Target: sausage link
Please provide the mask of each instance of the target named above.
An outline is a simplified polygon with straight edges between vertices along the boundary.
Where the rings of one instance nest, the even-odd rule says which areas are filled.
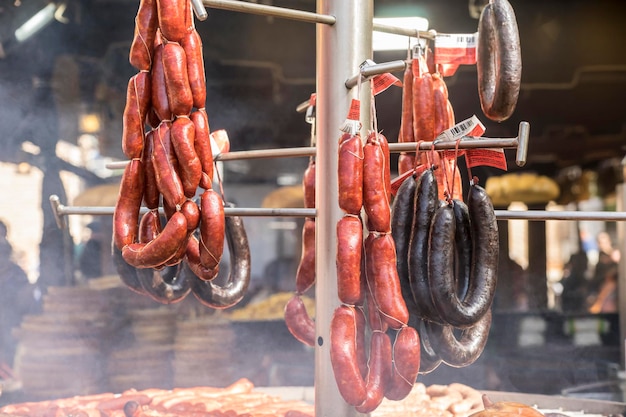
[[[396,257],[394,241],[390,234],[380,235],[370,233],[365,242],[365,267],[367,282],[371,289],[376,304],[383,318],[391,328],[398,329],[403,326],[407,325],[409,316],[408,310],[402,296],[400,285],[396,268]]]
[[[417,60],[413,60],[413,119],[414,141],[432,141],[435,136],[435,118],[434,97],[433,82],[432,75],[428,72],[424,58],[420,56]]]
[[[299,295],[294,295],[288,302],[285,307],[284,315],[287,328],[294,337],[302,343],[309,346],[314,346],[315,342],[315,323],[306,310],[306,306]]]
[[[381,403],[384,398],[384,394],[387,388],[391,374],[392,358],[392,351],[390,339],[384,332],[373,332],[370,341],[370,352],[368,364],[369,369],[366,380],[366,389],[367,393],[365,401],[356,407],[356,411],[363,413],[369,413],[375,410]]]
[[[158,24],[164,38],[169,41],[178,42],[184,37],[187,32],[190,12],[190,2],[185,0],[157,0]]]
[[[379,139],[377,132],[372,132],[368,137],[363,150],[364,157],[363,162],[363,204],[367,217],[367,224],[368,230],[383,233],[390,233],[390,183],[385,182],[388,178],[387,173],[389,170],[389,160],[381,143],[386,140]]]
[[[152,59],[154,45],[157,29],[157,15],[156,0],[140,0],[139,7],[135,19],[135,24],[133,40],[130,47],[129,60],[130,64],[141,71],[151,71]]]
[[[115,247],[119,250],[136,241],[138,230],[139,213],[143,196],[144,184],[144,175],[142,162],[138,159],[132,159],[126,167],[122,176],[117,200],[115,207],[112,221],[114,226],[113,231],[113,240]]]
[[[337,250],[336,257],[338,297],[341,302],[350,305],[362,305],[364,298],[361,282],[361,261],[363,237],[363,227],[361,221],[358,217],[345,215],[338,222],[336,226],[337,236]]]
[[[316,242],[315,237],[316,236],[315,231],[316,226],[314,218],[305,218],[304,224],[302,230],[302,247],[300,260],[296,272],[296,292],[299,294],[303,294],[312,287],[315,282],[316,276],[316,250],[315,246]]]
[[[307,167],[304,173],[302,183],[303,187],[304,201],[304,208],[315,208],[316,174],[316,164],[315,159],[311,158]]]
[[[155,116],[150,119],[150,123],[153,128],[156,128],[161,121],[170,120],[172,119],[172,112],[170,106],[168,97],[164,72],[163,58],[163,44],[157,44],[154,49],[154,59],[151,74],[151,96],[152,112]]]
[[[189,277],[182,274],[184,266],[181,262],[176,265],[167,266],[162,269],[141,268],[137,270],[137,276],[146,294],[155,301],[164,304],[174,304],[184,300],[191,291],[191,283]]]
[[[425,319],[440,322],[442,321],[432,302],[428,278],[429,235],[432,219],[439,205],[438,189],[432,169],[426,169],[417,179],[414,206],[415,210],[409,248],[409,278],[411,283],[412,293],[420,316]]]
[[[411,327],[404,327],[397,332],[395,340],[393,344],[393,363],[391,376],[385,395],[386,398],[397,401],[404,399],[411,391],[416,381],[419,372],[420,364],[420,341],[418,331]]]
[[[366,309],[365,314],[369,328],[373,331],[387,332],[388,328],[388,325],[381,314],[375,301],[373,293],[372,294],[373,289],[366,283],[364,286],[364,291],[366,295]],[[362,275],[362,281],[366,281],[365,273],[363,270]]]
[[[352,135],[347,133],[342,135],[339,144],[338,167],[338,181],[339,207],[348,214],[359,215],[363,204],[363,146],[360,135]]]
[[[400,152],[398,159],[398,171],[400,175],[401,175],[411,170],[415,167],[415,158],[413,153]]]
[[[184,195],[189,198],[194,197],[200,182],[202,174],[202,166],[194,147],[195,137],[195,128],[193,123],[189,118],[183,117],[178,117],[172,124],[170,135],[173,148],[179,163],[179,173],[183,188]]]
[[[478,89],[481,107],[485,115],[491,120],[500,122],[509,118],[516,107],[521,83],[521,71],[522,65],[519,35],[515,14],[508,0],[493,0],[481,12],[478,27],[479,38],[477,46],[477,66]]]
[[[442,76],[438,73],[432,74],[433,86],[433,93],[434,115],[435,120],[434,131],[435,137],[448,128],[449,121],[448,108],[448,90]]]
[[[413,68],[412,70],[413,61],[409,60],[406,66],[403,76],[402,105],[402,111],[400,129],[400,134],[398,142],[414,142],[413,117]]]
[[[186,200],[182,205],[180,210],[185,216],[187,220],[187,230],[190,232],[194,231],[200,223],[200,210],[197,204],[192,200]]]
[[[242,300],[246,292],[250,282],[250,251],[247,236],[242,218],[235,216],[230,216],[225,218],[226,240],[228,244],[230,271],[224,285],[219,286],[211,281],[206,281],[199,279],[192,280],[192,292],[196,298],[202,304],[211,308],[220,309],[228,308],[234,306]]]
[[[178,43],[169,42],[164,44],[162,54],[163,70],[166,86],[168,100],[173,116],[190,115],[193,105],[193,98],[187,70],[187,60],[184,49]]]
[[[202,175],[199,186],[205,189],[210,189],[212,186],[214,169],[213,171],[213,158],[210,139],[210,129],[208,121],[208,117],[204,109],[200,109],[193,112],[190,117],[193,122],[195,129],[195,137],[194,146],[196,153],[199,157],[202,168]]]
[[[139,72],[130,78],[127,87],[126,103],[123,114],[122,137],[122,149],[124,153],[129,159],[140,158],[143,150],[144,136],[145,138],[144,129],[146,115],[150,106],[151,96],[151,83],[150,74],[146,72]]]
[[[153,145],[154,147],[153,131],[149,131],[146,135],[142,157],[142,162],[144,166],[144,190],[143,201],[147,208],[151,209],[155,209],[159,207],[160,193],[157,184],[156,175],[152,161]]]
[[[224,205],[221,196],[213,190],[209,189],[204,191],[201,197],[201,201],[200,210],[201,214],[200,231],[200,259],[201,263],[205,268],[212,269],[216,268],[219,264],[223,253],[224,246],[225,226]]]
[[[343,399],[349,404],[353,406],[357,406],[363,403],[367,397],[366,383],[360,369],[357,351],[358,338],[357,335],[364,330],[358,329],[356,315],[356,308],[343,305],[336,308],[331,320],[330,333],[330,354],[331,364],[339,391]]]
[[[442,361],[431,342],[427,326],[425,320],[420,320],[418,334],[419,332],[420,346],[420,363],[419,374],[427,374],[435,370],[442,362]],[[436,323],[428,322],[429,327],[440,326],[440,325]]]
[[[405,179],[398,189],[393,202],[391,212],[391,234],[394,240],[396,251],[396,268],[403,298],[407,307],[409,314],[409,326],[414,327],[419,316],[419,311],[412,294],[408,263],[410,240],[412,231],[414,212],[414,203],[416,187],[416,181],[412,176]]]
[[[138,236],[139,243],[148,243],[153,240],[161,233],[162,229],[161,220],[157,209],[153,209],[143,215],[140,221],[139,227]]]
[[[145,295],[145,291],[138,279],[137,274],[138,269],[135,268],[127,263],[122,256],[121,250],[118,249],[114,243],[111,246],[112,261],[121,280],[129,289],[138,294]]]
[[[456,199],[452,201],[455,220],[455,230],[456,268],[456,293],[460,300],[464,299],[469,285],[471,269],[471,265],[473,257],[469,212],[467,205],[461,200]]]
[[[193,106],[199,109],[205,107],[206,99],[206,82],[201,38],[194,27],[182,38],[181,45],[185,52],[187,60],[187,72],[193,99]]]
[[[200,261],[200,251],[198,239],[192,235],[187,242],[186,257],[186,262],[192,273],[199,278],[206,281],[209,281],[215,278],[219,272],[219,265],[214,268],[205,268]]]
[[[187,228],[186,219],[182,213],[176,212],[168,221],[160,234],[155,239],[148,243],[132,243],[125,246],[122,250],[122,256],[127,263],[138,268],[153,268],[164,264],[174,256],[187,235]]]
[[[153,146],[152,161],[159,191],[162,195],[164,200],[172,206],[179,208],[185,200],[183,186],[178,173],[178,168],[174,153],[172,148],[169,122],[162,122],[154,132],[153,139]]]
[[[492,318],[490,309],[480,320],[473,325],[462,330],[458,339],[454,332],[454,327],[449,325],[436,325],[427,324],[430,338],[438,353],[443,362],[452,367],[462,367],[467,366],[475,362],[481,355],[487,342]]]

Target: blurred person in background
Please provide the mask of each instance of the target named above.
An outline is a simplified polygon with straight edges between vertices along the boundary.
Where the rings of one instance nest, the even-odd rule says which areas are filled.
[[[39,306],[36,298],[36,286],[30,283],[26,273],[13,259],[13,248],[7,237],[7,224],[0,220],[0,350],[0,363],[12,367],[17,343],[12,334],[12,329],[19,326],[24,315],[35,312]]]
[[[593,275],[588,288],[588,293],[591,300],[589,304],[593,303],[598,295],[607,278],[610,278],[609,275],[613,274],[613,270],[617,271],[617,266],[620,259],[620,252],[613,247],[610,235],[606,232],[599,232],[596,238],[598,249],[598,258]]]
[[[78,256],[78,268],[81,273],[83,279],[88,279],[97,278],[102,276],[102,253],[104,245],[103,239],[102,224],[99,222],[93,222],[87,225],[90,232],[89,236],[80,249]]]

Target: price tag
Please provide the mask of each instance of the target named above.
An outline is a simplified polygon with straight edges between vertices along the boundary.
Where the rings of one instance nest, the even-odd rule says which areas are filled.
[[[437,34],[434,41],[434,57],[435,63],[441,70],[441,72],[444,77],[453,75],[460,65],[472,65],[476,64],[476,52],[477,48],[478,32],[470,34]]]

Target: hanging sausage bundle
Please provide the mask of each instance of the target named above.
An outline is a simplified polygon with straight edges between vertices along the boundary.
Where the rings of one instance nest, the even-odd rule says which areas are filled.
[[[139,72],[129,80],[123,119],[122,150],[130,161],[123,174],[113,221],[114,255],[122,278],[129,287],[165,303],[178,302],[191,291],[204,304],[217,308],[226,308],[241,299],[249,281],[249,250],[242,221],[238,218],[225,219],[223,197],[212,189],[213,175],[213,159],[208,118],[205,108],[206,88],[201,38],[195,28],[189,0],[141,0],[135,20],[135,30],[128,60]],[[233,267],[226,287],[220,288],[209,282],[217,275],[226,237],[229,245]],[[159,212],[160,204],[165,212],[166,222],[163,228]],[[150,211],[138,221],[142,203]],[[199,205],[194,201],[198,188],[202,189]],[[158,273],[169,267],[176,267],[173,273]]]

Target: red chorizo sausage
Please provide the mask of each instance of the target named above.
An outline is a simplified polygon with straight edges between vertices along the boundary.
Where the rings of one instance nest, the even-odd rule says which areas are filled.
[[[304,173],[302,182],[303,186],[304,200],[304,208],[315,208],[316,174],[316,164],[315,159],[311,158],[307,167]]]
[[[312,287],[315,282],[316,274],[316,250],[315,246],[316,242],[315,237],[315,228],[316,226],[314,218],[306,218],[302,230],[302,248],[300,260],[296,273],[296,291],[298,294],[302,294]]]
[[[357,215],[360,213],[363,203],[363,146],[360,135],[353,135],[346,133],[342,135],[339,144],[338,167],[338,181],[339,207],[347,213]]]
[[[189,198],[194,197],[200,182],[202,174],[202,166],[194,147],[195,137],[195,128],[193,123],[188,117],[178,117],[172,124],[170,134],[171,142],[179,164],[179,173],[185,196]]]
[[[414,141],[432,141],[435,136],[435,116],[433,86],[433,82],[432,77],[425,65],[424,58],[420,56],[420,58],[413,61],[413,117]]]
[[[336,225],[337,239],[337,247],[336,260],[338,297],[341,302],[350,305],[361,305],[364,300],[364,295],[362,291],[361,274],[361,262],[363,235],[363,227],[361,221],[358,217],[345,215],[341,218]]]
[[[391,328],[397,329],[407,325],[409,316],[408,310],[402,296],[400,284],[396,266],[396,260],[395,245],[391,234],[379,235],[371,233],[365,241],[365,258],[367,282],[372,290],[376,304],[384,319]]]
[[[402,103],[402,113],[401,118],[399,142],[414,142],[413,119],[413,68],[412,70],[413,61],[409,59],[404,72],[403,80]]]
[[[191,232],[195,230],[198,226],[200,222],[200,212],[199,208],[196,203],[192,200],[186,200],[182,205],[180,210],[185,216],[187,220],[187,230]]]
[[[170,122],[162,122],[154,132],[153,139],[153,146],[152,161],[159,191],[168,204],[179,209],[182,204],[185,200],[183,186],[178,173],[178,169],[171,143],[170,130]]]
[[[306,307],[300,296],[296,294],[288,301],[285,307],[284,314],[286,326],[292,335],[301,342],[309,346],[314,346],[315,340],[315,323],[311,318],[306,310]]]
[[[143,215],[140,221],[138,235],[138,239],[140,243],[147,243],[155,239],[162,231],[162,227],[160,217],[157,209],[153,209]]]
[[[157,29],[157,15],[156,0],[141,0],[139,6],[135,19],[135,26],[133,40],[130,47],[129,60],[130,64],[141,71],[151,71],[152,59],[154,45]]]
[[[190,2],[185,0],[157,0],[158,24],[164,38],[169,41],[178,42],[187,34],[190,9]]]
[[[385,397],[391,400],[401,400],[408,396],[417,378],[420,367],[420,340],[418,332],[412,327],[404,327],[398,331],[393,346],[393,365],[390,380],[386,391],[385,392]]]
[[[391,375],[392,359],[392,351],[390,339],[385,333],[376,331],[372,335],[370,341],[370,351],[366,387],[367,393],[366,400],[361,404],[356,406],[356,410],[361,413],[369,413],[375,410],[381,403]]]
[[[174,256],[187,235],[187,227],[185,215],[177,211],[168,221],[160,234],[155,239],[148,243],[132,243],[125,246],[122,250],[122,256],[127,263],[138,268],[153,268],[164,264]]]
[[[140,158],[143,150],[144,138],[144,129],[146,116],[150,106],[151,96],[151,83],[150,74],[146,72],[139,72],[129,79],[127,88],[126,103],[123,114],[122,149],[124,153],[129,159]]]
[[[202,45],[202,40],[194,27],[182,38],[181,45],[185,52],[187,60],[187,69],[189,81],[193,99],[193,106],[199,109],[205,107],[206,97],[206,84]]]
[[[448,91],[445,82],[439,73],[432,74],[433,86],[433,93],[434,115],[435,120],[434,129],[434,136],[438,135],[449,127],[448,103]]]
[[[155,116],[150,118],[150,125],[155,128],[158,124],[156,118],[159,122],[172,119],[172,112],[169,104],[164,73],[163,61],[162,57],[164,48],[163,44],[157,44],[154,49],[154,58],[151,73],[151,97],[152,111]]]
[[[160,194],[157,185],[156,176],[152,162],[153,144],[153,138],[154,132],[150,130],[146,135],[142,157],[142,161],[144,166],[144,192],[143,201],[147,208],[151,209],[155,209],[159,207]]]
[[[114,226],[113,231],[113,241],[115,246],[120,250],[129,244],[135,242],[137,236],[139,213],[143,195],[144,183],[143,162],[139,159],[132,159],[126,167],[122,176],[117,200],[115,207],[112,221]]]
[[[195,276],[205,281],[209,281],[215,278],[219,271],[219,265],[214,268],[205,268],[200,261],[200,251],[198,239],[192,235],[187,242],[186,257],[187,264]]]
[[[399,174],[403,174],[411,170],[415,167],[415,158],[413,153],[400,152],[398,159],[398,170]]]
[[[194,148],[200,160],[202,168],[202,175],[199,186],[206,189],[212,188],[213,174],[213,158],[210,139],[210,131],[208,117],[204,109],[200,109],[191,113],[190,117],[193,122],[195,129],[195,135]]]
[[[377,134],[374,132],[369,135],[363,150],[364,155],[363,164],[363,204],[367,217],[367,224],[368,230],[383,233],[390,233],[390,192],[391,184],[386,182],[388,178],[389,165],[388,152],[385,156],[385,150],[381,142],[386,141],[379,138]]]
[[[184,49],[178,43],[169,42],[164,44],[162,54],[163,70],[166,86],[168,100],[173,116],[190,115],[193,105],[193,98],[187,70],[187,60]]]
[[[225,231],[224,205],[221,196],[213,190],[208,190],[202,192],[200,210],[201,211],[200,234],[200,256],[201,264],[206,268],[213,269],[217,267],[223,254]]]
[[[367,397],[366,384],[358,362],[357,345],[358,334],[363,329],[358,329],[356,315],[356,308],[343,305],[336,308],[331,320],[330,333],[330,354],[331,364],[339,391],[344,400],[350,405],[357,406],[363,403]]]

